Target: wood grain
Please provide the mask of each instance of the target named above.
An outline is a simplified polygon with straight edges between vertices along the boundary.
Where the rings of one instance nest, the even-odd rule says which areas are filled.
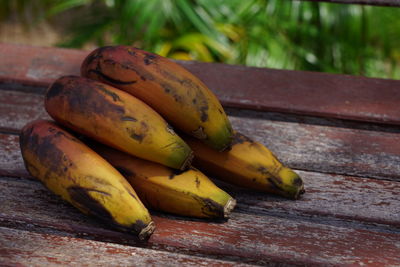
[[[265,213],[284,217],[297,216],[320,216],[321,219],[328,221],[336,218],[346,220],[364,222],[370,224],[383,224],[400,229],[400,199],[398,195],[400,191],[400,182],[387,181],[356,177],[334,175],[312,172],[297,171],[303,179],[305,183],[306,193],[298,200],[294,201],[268,195],[222,185],[222,188],[232,194],[238,202],[238,208],[258,213]]]
[[[170,266],[245,266],[247,265],[232,262],[208,259],[203,257],[191,256],[175,253],[128,246],[70,237],[51,234],[36,233],[28,231],[0,227],[0,259],[1,265],[28,266],[131,266]]]
[[[4,131],[12,131],[17,132],[27,123],[34,120],[41,119],[51,119],[44,108],[44,99],[42,95],[28,94],[23,92],[13,91],[0,90],[0,128]]]
[[[296,201],[287,200],[282,198],[241,189],[237,187],[226,184],[214,179],[223,189],[234,196],[238,200],[239,205],[244,204],[246,209],[254,209],[255,212],[266,212],[272,214],[291,215],[322,215],[327,217],[363,221],[369,223],[374,223],[385,224],[400,228],[400,199],[396,196],[400,190],[400,182],[388,181],[357,177],[346,176],[304,171],[297,171],[303,179],[305,184],[306,193],[300,200]],[[0,175],[31,178],[25,168],[20,154],[16,135],[0,135],[0,148],[3,146],[1,141],[14,141],[8,144],[6,153],[0,153]]]
[[[347,176],[328,174],[307,171],[298,171],[305,183],[307,193],[298,201],[285,201],[284,199],[238,189],[237,187],[222,185],[225,190],[232,194],[242,203],[248,204],[251,207],[258,207],[270,212],[283,214],[287,213],[296,214],[314,214],[346,219],[352,219],[375,223],[381,223],[400,227],[400,199],[396,196],[400,190],[400,182],[389,181]],[[6,134],[0,134],[0,175],[19,177],[30,177],[25,168],[19,149],[18,136]]]
[[[400,85],[398,81],[304,72],[284,71],[192,62],[179,62],[204,80],[221,99],[236,129],[265,144],[285,163],[298,171],[305,181],[306,193],[300,200],[294,201],[245,190],[217,181],[218,185],[238,199],[238,205],[228,222],[197,220],[152,212],[157,229],[147,243],[140,242],[129,234],[116,231],[83,214],[51,193],[26,172],[19,149],[17,132],[28,122],[37,119],[49,119],[43,107],[43,93],[46,86],[60,75],[78,74],[80,61],[86,55],[86,51],[8,45],[0,44],[0,155],[0,264],[46,266],[90,263],[95,261],[103,266],[112,261],[117,265],[160,265],[167,262],[171,265],[227,265],[238,264],[319,266],[344,265],[396,266],[400,261],[400,200],[397,195],[400,190],[400,128],[399,93],[395,88]],[[394,124],[385,126],[330,118],[340,118]],[[327,119],[304,116],[304,114],[330,117]],[[237,108],[255,109],[260,111],[242,110]],[[297,113],[302,115],[290,115],[286,113]]]
[[[394,124],[400,124],[400,112],[398,105],[400,98],[400,93],[397,89],[400,85],[400,81],[311,72],[279,70],[264,68],[259,68],[187,61],[179,61],[179,63],[205,82],[226,107],[233,107],[301,114]],[[56,78],[62,75],[79,74],[80,63],[89,51],[72,50],[57,48],[46,48],[17,45],[0,44],[0,53],[2,60],[0,67],[0,82],[6,87],[15,84],[46,87]]]
[[[274,152],[284,163],[293,168],[304,170],[375,178],[382,179],[400,180],[400,127],[389,127],[369,126],[365,124],[355,124],[302,116],[291,116],[277,113],[227,109],[231,122],[237,130],[264,144]],[[0,130],[17,133],[27,123],[36,119],[50,119],[43,106],[43,96],[30,93],[0,90],[0,115]],[[5,158],[2,162],[4,169],[15,170],[17,175],[21,174],[20,164],[14,165],[16,160],[7,161],[9,155],[5,155],[0,152],[0,157]],[[0,133],[0,146],[15,146],[15,144],[9,144]]]
[[[231,115],[230,119],[234,127],[239,131],[268,147],[284,163],[292,168],[329,173],[368,177],[383,179],[400,180],[400,142],[400,134],[397,128],[387,132],[373,129],[351,128],[336,126],[315,125],[312,118],[309,123],[307,118],[297,117],[292,117],[290,121],[281,121],[284,117],[271,113],[265,113],[250,111],[241,111]]]
[[[20,150],[19,143],[19,139],[17,135],[1,134],[0,132],[0,175],[8,176],[21,177],[28,177],[29,175],[25,168]]]
[[[396,196],[400,190],[400,182],[389,181],[347,176],[328,174],[314,172],[298,171],[305,183],[307,193],[298,201],[287,201],[281,198],[239,189],[239,188],[220,183],[222,187],[230,193],[242,203],[247,204],[251,207],[258,207],[265,211],[283,214],[287,213],[296,214],[301,214],[322,215],[345,219],[352,219],[375,223],[381,223],[400,227],[400,199]],[[0,175],[19,177],[30,177],[25,168],[19,149],[18,140],[18,135],[0,134]]]
[[[23,45],[7,44],[0,44],[0,53],[2,60],[0,66],[0,81],[3,83],[18,84],[43,87],[47,87],[52,81],[60,76],[72,74],[78,75],[80,70],[80,63],[84,57],[88,54],[88,52],[71,49],[44,47],[35,47]]]
[[[318,217],[308,221],[298,217],[290,219],[273,216],[248,213],[239,211],[232,214],[232,218],[228,221],[223,223],[198,220],[190,220],[180,217],[161,215],[152,215],[157,228],[145,247],[173,252],[184,252],[190,254],[198,253],[215,257],[250,263],[265,264],[269,262],[293,264],[374,264],[378,267],[398,263],[400,259],[400,232],[383,230],[379,228],[369,229],[343,222],[332,224],[318,222]],[[0,189],[2,193],[0,197],[0,223],[7,226],[15,226],[17,222],[19,229],[26,225],[34,224],[36,229],[47,228],[74,234],[79,233],[84,237],[134,245],[138,245],[129,234],[112,231],[85,216],[50,193],[38,182],[26,180],[7,178],[1,178],[0,183]]]

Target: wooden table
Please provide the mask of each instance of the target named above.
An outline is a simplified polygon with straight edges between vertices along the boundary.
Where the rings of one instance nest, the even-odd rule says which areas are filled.
[[[79,66],[87,51],[21,46],[2,44],[0,50],[0,265],[13,266],[52,266],[73,264],[98,266],[157,265],[181,266],[186,265],[202,266],[263,265],[333,265],[400,266],[400,81],[306,72],[277,70],[192,62],[179,62],[203,80],[219,97],[226,109],[235,128],[268,146],[283,162],[297,171],[304,179],[306,192],[300,200],[295,201],[245,190],[218,182],[221,187],[233,195],[239,202],[230,220],[224,223],[202,220],[195,220],[152,212],[157,229],[147,243],[141,243],[128,234],[115,231],[84,215],[48,191],[25,171],[19,149],[18,133],[22,126],[30,121],[41,118],[49,118],[43,107],[43,92],[52,80],[62,75],[79,73]]]

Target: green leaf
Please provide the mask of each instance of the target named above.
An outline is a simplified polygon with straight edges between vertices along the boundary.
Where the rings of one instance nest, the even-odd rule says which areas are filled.
[[[53,16],[60,13],[64,12],[73,8],[90,4],[93,1],[91,0],[66,0],[62,1],[54,1],[57,3],[54,5],[48,10],[47,15],[48,16]]]

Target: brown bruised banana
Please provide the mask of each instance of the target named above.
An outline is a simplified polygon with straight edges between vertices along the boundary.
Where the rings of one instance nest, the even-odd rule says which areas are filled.
[[[207,87],[204,83],[180,65],[164,57],[129,46],[109,46],[96,49],[86,57],[81,67],[81,74],[86,77],[106,83],[123,90],[139,98],[152,107],[177,129],[191,135],[217,150],[221,151],[229,147],[233,134],[231,125],[218,99]]]
[[[227,218],[237,202],[228,194],[219,188],[206,176],[196,169],[192,168],[185,171],[178,171],[159,164],[137,158],[98,143],[88,141],[89,146],[114,166],[127,180],[135,190],[147,208],[184,216],[203,218]]]
[[[100,82],[77,76],[65,76],[56,80],[49,88],[45,96],[45,108],[53,119],[79,133],[90,137],[115,148],[138,157],[159,163],[177,169],[184,169],[189,165],[193,155],[191,150],[185,142],[179,137],[159,114],[142,101],[127,93]]]
[[[193,138],[186,136],[185,140],[193,150],[195,155],[193,165],[208,174],[225,181],[239,186],[259,191],[277,194],[288,198],[297,199],[304,191],[303,181],[293,170],[283,165],[269,149],[260,143],[252,141],[251,139],[239,133],[235,132],[231,149],[223,152],[219,152],[211,149]]]
[[[20,147],[25,165],[30,174],[38,179],[50,190],[61,197],[86,214],[93,215],[118,229],[136,234],[141,240],[149,237],[154,230],[154,225],[148,212],[131,186],[118,171],[114,168],[104,159],[76,138],[52,122],[40,120],[27,124],[20,133]]]

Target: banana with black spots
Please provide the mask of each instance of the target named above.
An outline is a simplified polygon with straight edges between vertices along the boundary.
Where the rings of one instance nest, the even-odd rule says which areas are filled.
[[[56,80],[48,89],[45,96],[45,107],[50,116],[59,123],[79,133],[90,137],[124,152],[177,169],[184,169],[189,166],[193,155],[188,145],[180,138],[160,115],[145,103],[133,96],[123,91],[97,81],[77,76],[65,76]]]
[[[155,228],[147,209],[142,203],[134,190],[121,174],[105,160],[79,140],[56,124],[48,121],[41,120],[29,123],[22,130],[20,134],[20,147],[25,165],[30,174],[42,182],[47,188],[67,201],[84,213],[95,216],[115,228],[135,234],[141,239],[146,239],[151,235]]]
[[[206,146],[197,140],[188,136],[184,137],[184,139],[194,151],[194,156],[193,165],[203,171],[207,174],[233,184],[243,187],[259,191],[276,194],[293,199],[297,199],[300,195],[304,193],[304,186],[303,181],[299,175],[291,169],[283,165],[273,153],[265,146],[237,132],[235,132],[231,149],[223,152],[216,151]]]
[[[184,171],[180,171],[166,167],[162,165],[134,157],[106,146],[94,143],[88,145],[114,166],[127,180],[135,190],[147,208],[184,216],[202,218],[219,219],[228,218],[236,203],[235,199],[214,184],[211,180],[198,170],[194,168],[190,168]]]
[[[86,77],[106,83],[123,90],[139,98],[152,107],[177,129],[191,135],[217,150],[221,151],[229,147],[233,134],[231,125],[218,99],[207,87],[204,83],[186,69],[174,62],[161,56],[129,46],[108,46],[96,49],[87,56],[81,66],[81,74]]]

